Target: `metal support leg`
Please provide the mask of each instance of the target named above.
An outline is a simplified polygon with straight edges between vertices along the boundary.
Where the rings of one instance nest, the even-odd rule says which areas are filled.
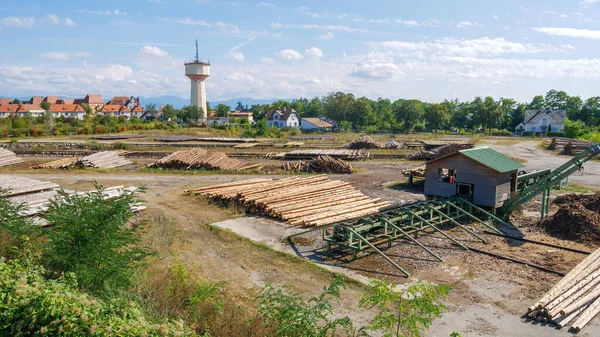
[[[395,226],[394,224],[390,222],[386,219],[382,219],[390,225],[394,227],[400,232],[407,238],[411,241],[415,243],[420,247],[433,256],[438,260],[443,263],[443,259],[423,245],[418,241],[410,236],[411,235],[407,233],[399,227]]]
[[[492,226],[478,218],[471,214],[467,211],[449,202],[446,203],[451,206],[464,215],[482,224],[486,227],[490,229],[499,234],[504,234],[501,232],[493,226]]]
[[[469,249],[465,246],[451,237],[423,218],[413,213],[414,212],[408,211],[414,215],[414,217],[423,222],[424,224],[433,229],[437,232],[441,234],[453,242],[457,245],[468,251]]]
[[[349,231],[353,233],[356,237],[364,241],[371,248],[377,253],[383,257],[391,264],[403,273],[406,277],[410,277],[410,274],[407,272],[393,261],[386,255],[373,245],[369,242],[363,237],[352,229],[348,228]]]
[[[461,198],[460,199],[468,205],[469,205],[471,212],[472,213],[473,213],[472,210],[473,208],[483,213],[494,220],[504,225],[506,225],[506,222],[494,215],[475,205]]]
[[[460,227],[468,233],[477,238],[484,243],[487,243],[487,241],[478,235],[474,232],[469,229],[465,226],[459,223],[447,215],[442,212],[439,211],[439,210],[432,208],[434,211],[440,215],[440,217],[443,217],[447,219],[454,224]]]

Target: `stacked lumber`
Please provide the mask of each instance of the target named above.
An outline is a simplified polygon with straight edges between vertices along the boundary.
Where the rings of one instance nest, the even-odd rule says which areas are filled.
[[[565,145],[569,143],[571,140],[570,138],[558,137],[553,137],[551,142],[549,146],[549,149],[554,150],[561,151],[564,149]]]
[[[312,140],[331,141],[335,141],[337,137],[333,136],[310,136],[306,135],[304,136],[293,136],[289,137],[289,139],[298,140]]]
[[[375,149],[383,147],[375,140],[375,139],[370,136],[362,136],[357,139],[351,142],[347,147],[351,149]]]
[[[161,137],[156,138],[157,141],[164,142],[180,142],[187,141],[210,142],[221,142],[238,143],[257,142],[257,139],[251,138],[238,138],[216,137],[208,137],[186,136],[184,135],[180,136],[175,135],[171,136],[167,136]]]
[[[204,149],[198,148],[194,148],[186,150],[177,151],[167,156],[148,166],[149,167],[179,169],[187,170],[194,169],[225,170],[240,170],[246,165],[237,159],[229,158],[226,154],[219,152],[210,152]]]
[[[425,172],[426,168],[424,165],[419,167],[411,169],[405,169],[400,172],[403,174],[403,175],[408,177],[409,176],[425,178]]]
[[[299,160],[307,159],[311,159],[315,158],[319,156],[327,155],[336,158],[347,160],[356,160],[365,159],[369,158],[370,154],[369,152],[362,152],[359,150],[348,150],[326,149],[309,149],[307,150],[296,150],[285,153],[282,156],[281,154],[271,155],[270,158],[301,159]]]
[[[104,169],[111,168],[115,168],[127,165],[132,164],[132,162],[122,156],[128,153],[128,151],[119,150],[117,151],[103,151],[79,158],[75,161],[73,165],[77,167],[81,167],[104,168]]]
[[[316,158],[312,160],[308,161],[287,162],[283,164],[283,169],[286,171],[306,172],[329,173],[352,173],[353,169],[351,165],[341,159],[337,159],[327,155],[323,155]]]
[[[578,332],[586,326],[600,311],[600,248],[587,257],[576,266],[535,304],[528,308],[528,316],[540,322],[550,322],[561,328],[570,324],[572,330]]]
[[[474,144],[467,143],[461,144],[455,143],[451,143],[453,144],[449,144],[442,146],[438,147],[432,150],[422,150],[414,152],[410,155],[410,159],[415,160],[430,160],[434,159],[457,152],[461,150],[472,148]]]
[[[53,161],[40,164],[32,167],[35,169],[65,169],[73,165],[78,159],[78,157],[72,157],[68,158],[65,158]]]
[[[9,175],[0,175],[0,189],[7,191],[6,195],[10,197],[27,194],[37,193],[45,191],[53,190],[57,189],[60,185],[54,183],[41,181],[34,179],[19,176]]]
[[[0,148],[0,167],[8,166],[11,165],[24,162],[25,161],[21,158],[17,157],[15,153],[9,150],[2,148]]]
[[[266,215],[283,220],[292,225],[308,227],[322,226],[377,213],[383,207],[390,206],[389,202],[382,201],[368,197],[348,183],[337,180],[330,180],[324,175],[308,177],[294,177],[277,180],[267,179],[253,179],[199,188],[192,191],[195,195],[204,197],[212,201],[228,205],[234,205],[250,213]]]
[[[561,137],[554,137],[550,143],[548,147],[550,149],[562,152],[569,155],[576,155],[581,153],[589,148],[595,144],[590,141],[579,140]]]
[[[145,136],[146,135],[136,134],[115,134],[111,135],[97,135],[89,137],[92,139],[101,140],[116,140],[129,139],[144,138]]]
[[[232,147],[234,148],[250,148],[259,145],[259,143],[241,143],[236,145]]]
[[[386,143],[385,148],[390,149],[396,149],[401,147],[401,144],[393,140],[390,140]]]

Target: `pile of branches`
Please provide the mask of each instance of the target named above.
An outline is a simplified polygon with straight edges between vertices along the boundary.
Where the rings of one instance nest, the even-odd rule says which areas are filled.
[[[375,149],[383,147],[379,143],[375,141],[375,139],[370,136],[362,136],[357,139],[351,142],[347,147],[351,149]]]
[[[336,159],[331,157],[332,156],[324,155],[308,161],[287,162],[283,164],[283,169],[286,171],[306,172],[327,173],[352,173],[353,170],[352,165],[340,159]]]
[[[596,193],[591,195],[581,195],[571,194],[556,197],[553,203],[561,207],[552,217],[548,217],[535,225],[536,227],[545,231],[550,235],[564,239],[578,241],[590,246],[596,246],[600,245],[600,193]]]
[[[423,150],[415,152],[410,155],[410,159],[415,160],[430,160],[457,152],[463,150],[468,149],[473,147],[473,144],[449,144],[434,149],[429,151]]]
[[[177,151],[167,156],[148,166],[151,168],[158,168],[181,169],[185,170],[196,169],[221,170],[241,170],[249,168],[243,163],[237,159],[229,158],[226,154],[219,152],[210,152],[204,149],[198,148],[193,148],[187,150]]]

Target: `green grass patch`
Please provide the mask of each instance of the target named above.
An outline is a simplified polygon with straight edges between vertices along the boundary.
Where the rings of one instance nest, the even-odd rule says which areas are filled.
[[[569,184],[569,185],[561,187],[557,185],[553,186],[552,189],[558,191],[559,194],[564,194],[573,193],[582,194],[598,192],[598,190],[584,186],[573,184]]]
[[[401,191],[424,191],[425,179],[419,179],[417,178],[413,180],[413,184],[409,184],[407,180],[399,181],[391,184],[386,187],[388,188]]]

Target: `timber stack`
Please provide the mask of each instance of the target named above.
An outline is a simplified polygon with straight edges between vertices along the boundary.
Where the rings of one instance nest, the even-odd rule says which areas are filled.
[[[401,145],[400,143],[393,140],[390,140],[386,143],[385,148],[390,149],[397,149],[401,147]]]
[[[363,152],[359,150],[333,149],[310,149],[308,150],[295,150],[282,154],[278,153],[274,154],[267,154],[268,158],[285,159],[290,159],[303,160],[316,158],[320,156],[327,155],[332,157],[345,160],[362,160],[370,158],[370,152]]]
[[[99,140],[120,140],[133,139],[144,138],[147,136],[140,134],[114,134],[112,135],[97,135],[89,137],[92,139]]]
[[[401,171],[402,174],[407,177],[411,177],[409,176],[423,178],[425,177],[425,166],[421,166],[413,169],[405,169]]]
[[[552,150],[561,151],[565,154],[570,155],[576,155],[581,153],[586,150],[590,147],[594,145],[594,142],[560,137],[554,137],[551,142],[548,148]]]
[[[549,322],[554,324],[559,328],[569,325],[571,325],[571,330],[578,332],[584,328],[600,311],[600,248],[587,257],[576,266],[535,304],[528,308],[528,317],[539,322]]]
[[[347,147],[351,149],[375,149],[383,147],[375,140],[375,139],[370,136],[362,136],[357,139],[351,142]]]
[[[312,160],[308,161],[287,162],[283,164],[283,169],[286,171],[306,172],[329,173],[352,173],[353,170],[352,165],[346,162],[341,159],[337,159],[327,155],[323,155],[316,158]]]
[[[311,227],[327,225],[376,213],[382,208],[390,205],[391,203],[368,197],[348,183],[337,180],[330,180],[324,175],[308,177],[294,177],[277,180],[267,179],[253,179],[200,188],[190,191],[196,195],[221,204],[233,205],[249,213],[266,215],[283,220],[292,225]]]
[[[33,166],[34,169],[66,169],[72,166],[78,159],[78,157],[73,157],[69,158],[65,158],[53,161],[40,164]]]
[[[177,151],[167,156],[148,166],[149,167],[161,168],[180,169],[186,170],[195,169],[222,170],[238,170],[245,169],[245,164],[236,159],[230,158],[225,154],[220,152],[210,152],[204,149],[198,148],[193,148],[187,150]]]
[[[438,147],[432,150],[422,150],[415,152],[410,155],[410,159],[415,160],[430,160],[434,159],[457,152],[461,150],[472,148],[474,144],[467,143],[463,144],[459,144],[453,143],[455,144],[449,144]]]
[[[0,167],[2,167],[20,163],[21,163],[25,161],[21,158],[17,157],[15,153],[9,150],[2,148],[0,148]]]
[[[73,166],[84,168],[82,167],[102,168],[104,169],[121,167],[127,165],[132,164],[132,162],[122,156],[130,152],[127,151],[119,150],[117,151],[103,151],[79,158],[74,162]]]

